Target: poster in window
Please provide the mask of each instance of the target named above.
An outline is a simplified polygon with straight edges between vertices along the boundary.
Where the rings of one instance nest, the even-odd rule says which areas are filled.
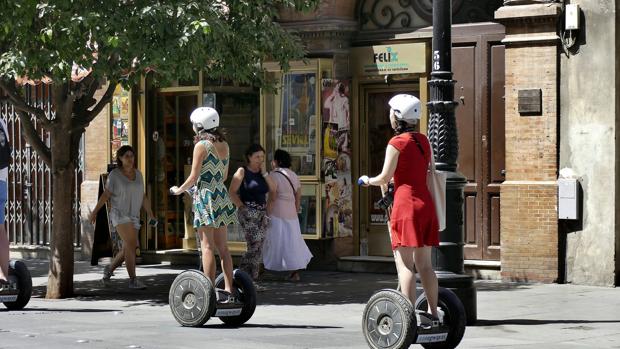
[[[111,154],[112,158],[115,158],[116,151],[122,146],[130,143],[130,103],[130,91],[123,89],[119,84],[116,88],[112,97],[111,106]]]
[[[302,73],[288,73],[283,76],[280,125],[277,134],[277,147],[288,151],[292,156],[295,167],[291,166],[299,175],[315,175],[316,147],[316,139],[317,135],[316,128],[317,119],[316,112],[316,73],[300,72]]]

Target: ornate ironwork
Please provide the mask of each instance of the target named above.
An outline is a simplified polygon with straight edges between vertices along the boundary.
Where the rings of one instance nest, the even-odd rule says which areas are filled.
[[[407,0],[384,0],[364,1],[359,1],[358,8],[358,15],[362,28],[374,27],[379,29],[398,28],[409,28],[413,26],[413,14],[410,8],[415,1]]]
[[[357,7],[357,15],[362,30],[387,30],[412,29],[424,27],[432,25],[432,6],[433,0],[359,0]],[[494,17],[494,12],[503,5],[503,0],[452,0],[452,5],[453,23],[458,24],[492,21]]]
[[[421,0],[417,1],[412,1],[412,5],[417,14],[425,20],[430,23],[432,22],[432,0]],[[463,0],[452,0],[452,12],[453,16],[458,12],[463,4]]]
[[[52,229],[52,177],[49,167],[44,163],[21,135],[21,126],[19,117],[12,106],[6,102],[1,102],[0,107],[0,115],[6,122],[12,149],[12,160],[9,167],[9,196],[7,204],[7,227],[10,243],[20,245],[49,245]],[[47,85],[25,87],[25,95],[28,103],[44,110],[49,119],[53,119],[55,115],[51,93],[51,88]],[[80,246],[80,186],[82,182],[84,173],[83,160],[83,138],[80,152],[80,165],[76,169],[75,178],[73,212],[75,233],[73,245]],[[40,136],[49,144],[49,135],[33,118],[33,122]]]

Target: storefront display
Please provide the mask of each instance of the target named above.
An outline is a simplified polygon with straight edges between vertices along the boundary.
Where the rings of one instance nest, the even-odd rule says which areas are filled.
[[[301,212],[299,216],[301,230],[304,238],[327,238],[351,235],[352,229],[351,181],[350,142],[350,123],[348,95],[348,82],[343,80],[341,89],[338,81],[326,80],[331,74],[331,60],[312,60],[306,64],[296,64],[289,73],[282,73],[278,68],[269,71],[268,78],[278,83],[278,89],[273,92],[264,91],[261,98],[263,130],[263,144],[266,148],[268,161],[272,160],[275,150],[280,149],[288,151],[292,158],[291,170],[297,173],[302,183]]]

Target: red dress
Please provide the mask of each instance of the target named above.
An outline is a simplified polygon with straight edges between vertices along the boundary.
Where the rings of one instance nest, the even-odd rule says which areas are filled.
[[[403,133],[392,138],[389,143],[400,152],[396,169],[394,175],[394,201],[390,219],[392,250],[402,246],[414,247],[435,246],[439,245],[439,225],[431,195],[426,185],[427,171],[430,160],[430,143],[425,135],[418,133]],[[413,138],[415,136],[425,154],[423,154]]]

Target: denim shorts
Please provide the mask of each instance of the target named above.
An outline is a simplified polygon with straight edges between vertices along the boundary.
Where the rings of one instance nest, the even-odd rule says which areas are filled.
[[[139,217],[133,217],[126,215],[123,214],[119,211],[115,209],[111,209],[109,214],[112,225],[115,229],[120,224],[132,223],[135,229],[139,230],[141,226]]]
[[[8,198],[8,189],[7,182],[5,181],[0,181],[0,224],[4,224],[5,222],[5,208]]]

